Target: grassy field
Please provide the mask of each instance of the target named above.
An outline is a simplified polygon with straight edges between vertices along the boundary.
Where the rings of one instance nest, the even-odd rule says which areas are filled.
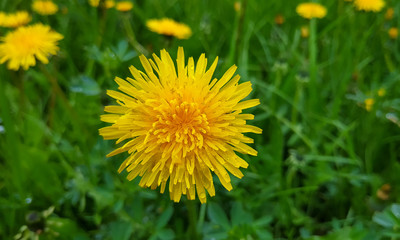
[[[135,0],[133,9],[124,13],[113,8],[93,7],[85,0],[56,0],[59,10],[55,14],[44,16],[32,11],[32,0],[1,0],[0,10],[9,13],[24,9],[33,16],[30,24],[43,23],[64,36],[58,45],[60,49],[45,65],[39,61],[28,69],[9,70],[6,63],[0,65],[0,239],[164,239],[400,239],[400,143],[400,50],[398,36],[389,36],[388,29],[400,27],[400,1],[387,0],[384,8],[377,12],[358,11],[351,2],[340,0],[318,1],[327,8],[327,15],[320,19],[304,19],[295,12],[300,1],[267,1],[245,0],[241,2],[198,0],[187,1]],[[165,194],[138,185],[140,177],[128,182],[126,172],[119,174],[118,169],[128,152],[107,159],[106,154],[115,149],[115,141],[102,140],[98,129],[109,125],[100,121],[104,106],[116,103],[105,92],[110,89],[116,90],[115,77],[130,78],[129,65],[144,70],[138,58],[142,53],[150,58],[152,53],[159,55],[161,49],[166,49],[175,61],[179,45],[185,49],[186,61],[191,55],[196,61],[203,52],[209,60],[208,68],[217,55],[219,59],[214,77],[220,78],[231,65],[236,65],[242,82],[249,81],[254,85],[249,98],[259,98],[261,104],[245,111],[256,116],[250,123],[263,129],[263,134],[246,134],[255,140],[251,146],[258,151],[258,156],[239,155],[250,164],[241,180],[231,175],[233,190],[228,192],[214,175],[216,197],[207,197],[207,203],[201,204],[199,200],[189,201],[184,195],[178,204],[171,201],[167,190]],[[186,24],[191,28],[192,34],[188,39],[178,39],[157,34],[146,27],[146,20],[167,17]],[[0,33],[1,39],[14,29],[2,27]],[[395,9],[392,17],[386,13],[389,8]]]

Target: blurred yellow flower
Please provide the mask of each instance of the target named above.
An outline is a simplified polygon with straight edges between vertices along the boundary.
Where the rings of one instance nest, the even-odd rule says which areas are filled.
[[[275,16],[274,20],[277,25],[282,25],[285,21],[284,17],[280,14],[279,14]]]
[[[164,18],[162,19],[151,19],[146,22],[146,26],[152,31],[162,35],[173,36],[179,39],[186,39],[190,37],[192,33],[190,28],[186,24],[180,23],[168,18]]]
[[[309,27],[307,26],[302,26],[300,30],[301,32],[301,37],[306,38],[309,36]]]
[[[55,55],[59,49],[57,45],[58,41],[62,39],[62,35],[51,30],[50,27],[42,24],[36,24],[34,25],[21,27],[9,33],[4,37],[0,39],[0,65],[7,61],[8,61],[7,67],[11,70],[18,70],[21,66],[26,70],[31,66],[35,66],[36,62],[35,57],[45,64],[47,64],[49,55]]]
[[[8,13],[0,12],[0,27],[16,28],[27,24],[32,20],[31,16],[28,12],[24,11],[17,11],[19,12],[12,13]]]
[[[118,11],[127,12],[125,11],[130,11],[133,7],[133,3],[129,1],[120,1],[122,2],[117,2],[116,4],[116,8]]]
[[[388,36],[389,34],[390,38],[395,39],[398,37],[398,28],[394,27],[391,27],[388,31]]]
[[[386,20],[390,20],[393,19],[394,15],[394,10],[391,6],[391,8],[388,8],[385,14],[385,18]]]
[[[90,0],[88,1],[90,6],[94,7],[98,7],[99,5],[100,0]]]
[[[378,12],[382,10],[385,5],[385,2],[382,0],[354,0],[354,4],[357,10],[360,10]]]
[[[375,102],[376,101],[372,98],[368,98],[364,100],[365,108],[367,111],[371,111],[373,106]]]
[[[106,0],[104,3],[106,9],[107,9],[111,8],[115,6],[115,1],[111,0]]]
[[[37,0],[33,2],[32,7],[33,10],[41,15],[51,15],[55,14],[58,10],[58,6],[53,2],[49,0]]]
[[[386,95],[386,89],[382,88],[380,88],[377,93],[378,93],[378,96],[382,97]]]
[[[322,18],[326,16],[327,12],[327,10],[323,5],[316,3],[308,2],[310,3],[303,3],[299,4],[296,8],[296,12],[301,16],[304,18],[308,19],[315,18]]]
[[[222,184],[228,191],[232,190],[231,180],[228,172],[239,178],[243,177],[240,167],[247,168],[248,163],[236,154],[236,152],[256,156],[258,152],[246,144],[252,144],[254,140],[242,134],[248,132],[260,134],[262,129],[246,124],[246,121],[254,119],[254,115],[241,113],[245,109],[253,107],[260,103],[258,99],[241,101],[252,92],[251,82],[239,83],[240,76],[234,74],[237,68],[233,66],[219,79],[211,80],[218,61],[218,57],[207,71],[207,60],[202,53],[196,65],[192,57],[185,64],[184,49],[179,47],[175,65],[169,54],[165,50],[161,50],[161,56],[153,55],[154,60],[148,59],[142,55],[140,60],[144,68],[143,72],[132,66],[130,68],[133,78],[122,79],[117,77],[116,81],[121,92],[108,90],[107,94],[117,100],[118,105],[106,106],[104,111],[110,114],[101,115],[101,120],[113,125],[99,129],[99,133],[106,139],[118,139],[117,143],[127,140],[125,144],[107,155],[109,157],[126,151],[131,155],[122,163],[118,171],[122,172],[125,168],[128,173],[127,179],[132,180],[138,176],[142,177],[139,186],[155,189],[161,185],[160,192],[163,193],[169,180],[170,199],[178,203],[182,195],[187,195],[188,199],[195,200],[196,192],[202,204],[206,202],[206,190],[211,197],[215,195],[212,172],[216,174]]]
[[[105,0],[101,6],[107,9],[111,8],[115,6],[115,1],[113,0]],[[95,7],[99,7],[100,1],[101,0],[88,0],[90,6]]]
[[[235,1],[234,4],[234,9],[236,12],[240,12],[241,10],[241,2],[237,1]]]

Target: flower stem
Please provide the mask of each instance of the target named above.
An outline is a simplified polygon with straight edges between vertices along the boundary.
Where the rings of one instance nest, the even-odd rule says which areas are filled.
[[[303,93],[303,83],[297,82],[296,85],[296,89],[293,102],[292,114],[291,119],[292,117],[292,124],[296,126],[298,114],[298,110],[300,107],[300,100]]]
[[[129,21],[128,15],[124,14],[122,17],[122,21],[129,43],[134,47],[136,51],[146,56],[148,55],[148,51],[140,44],[136,41],[136,38],[133,30]]]
[[[205,203],[206,204],[201,204],[200,208],[200,212],[197,224],[197,230],[200,231],[203,227],[203,223],[204,223],[206,208],[207,204]]]
[[[54,76],[47,69],[43,64],[39,64],[39,67],[43,73],[49,81],[52,87],[52,92],[53,90],[56,95],[56,96],[60,97],[62,103],[70,116],[71,122],[80,131],[86,136],[88,135],[86,128],[82,127],[81,121],[78,115],[70,104],[65,94],[58,83]],[[80,140],[84,141],[84,138]]]
[[[316,64],[317,52],[316,31],[316,19],[312,18],[309,23],[310,24],[309,29],[310,29],[309,46],[309,67],[310,81],[309,85],[310,93],[310,110],[313,111],[315,106],[313,105],[318,105],[319,102],[317,94],[317,63]]]
[[[187,208],[189,221],[188,232],[188,239],[196,240],[200,238],[199,237],[197,230],[197,209],[194,201],[190,200],[188,200],[185,202]]]

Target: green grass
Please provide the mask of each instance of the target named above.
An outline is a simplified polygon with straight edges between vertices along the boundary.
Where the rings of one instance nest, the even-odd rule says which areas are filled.
[[[64,35],[58,55],[51,58],[48,65],[39,64],[26,71],[10,71],[5,64],[0,65],[0,189],[0,239],[10,239],[19,234],[18,239],[86,239],[400,239],[400,154],[398,150],[400,145],[400,56],[399,39],[389,39],[387,29],[400,25],[400,2],[387,0],[387,6],[395,8],[395,18],[386,21],[384,15],[387,8],[378,13],[357,12],[350,3],[339,0],[320,1],[329,9],[326,18],[308,21],[297,15],[294,9],[300,1],[266,1],[246,0],[242,1],[242,13],[235,12],[232,1],[182,0],[168,1],[155,0],[135,1],[135,8],[125,15],[112,8],[106,11],[90,7],[85,0],[61,0],[56,3],[69,11],[46,17],[33,13],[33,21],[49,24],[54,30]],[[104,156],[115,148],[113,141],[104,141],[98,134],[98,129],[106,125],[99,120],[104,106],[113,102],[106,94],[106,89],[116,89],[115,76],[123,78],[130,76],[128,68],[131,64],[140,69],[139,50],[157,54],[165,47],[175,60],[178,45],[184,47],[186,56],[197,58],[204,52],[210,61],[218,55],[220,60],[215,75],[219,78],[231,65],[236,64],[242,81],[252,81],[254,90],[251,97],[260,99],[261,105],[250,110],[256,117],[252,123],[263,129],[263,135],[251,135],[255,140],[254,146],[259,153],[257,157],[242,156],[250,164],[241,180],[232,177],[234,189],[228,193],[215,177],[216,195],[205,204],[183,198],[180,203],[173,203],[168,195],[138,187],[138,179],[128,183],[125,173],[119,175],[116,170],[127,154],[110,158]],[[144,25],[148,18],[170,17],[189,25],[194,33],[189,40],[169,39],[151,32]],[[3,0],[0,4],[1,11],[30,10],[31,0]],[[381,200],[376,193],[386,183],[391,186],[387,199]],[[310,38],[301,38],[300,29],[304,25],[311,25]],[[365,98],[375,98],[372,111],[365,110]],[[280,13],[286,19],[283,25],[274,24],[274,17]],[[10,29],[0,28],[0,36],[4,36]],[[380,88],[387,90],[384,96],[377,95]]]

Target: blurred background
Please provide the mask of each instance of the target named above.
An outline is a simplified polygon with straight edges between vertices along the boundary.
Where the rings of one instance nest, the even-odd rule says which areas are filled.
[[[300,1],[277,1],[141,0],[131,1],[133,6],[124,10],[116,8],[118,2],[77,0],[53,0],[58,10],[50,14],[33,8],[32,0],[1,0],[0,11],[8,14],[24,10],[32,17],[28,24],[43,23],[65,37],[57,43],[60,49],[45,65],[39,61],[28,69],[10,70],[6,62],[0,65],[0,239],[110,239],[115,240],[144,239],[400,239],[400,163],[400,120],[400,77],[399,68],[400,56],[397,29],[400,23],[400,2],[387,0],[383,8],[373,11],[360,11],[352,1],[336,0],[320,1],[328,12],[321,18],[306,19],[295,12]],[[257,157],[242,156],[249,164],[241,180],[232,176],[233,191],[226,191],[215,176],[216,195],[203,204],[197,200],[188,202],[184,195],[179,203],[173,203],[167,194],[138,187],[139,178],[129,182],[125,173],[118,174],[117,169],[128,154],[105,158],[115,147],[114,141],[104,141],[97,130],[107,125],[99,120],[105,106],[115,102],[105,94],[107,89],[117,89],[114,77],[130,78],[129,65],[142,70],[138,55],[145,54],[147,58],[165,48],[175,60],[178,46],[184,46],[186,57],[193,56],[196,61],[202,52],[211,61],[219,55],[219,63],[214,76],[218,78],[235,63],[242,81],[251,81],[254,89],[250,98],[260,98],[262,104],[248,111],[256,116],[250,124],[263,128],[263,135],[248,134],[255,139],[254,148],[259,152]],[[168,17],[189,27],[192,33],[184,38],[152,32],[146,25],[147,20]],[[0,41],[15,29],[1,26]]]

